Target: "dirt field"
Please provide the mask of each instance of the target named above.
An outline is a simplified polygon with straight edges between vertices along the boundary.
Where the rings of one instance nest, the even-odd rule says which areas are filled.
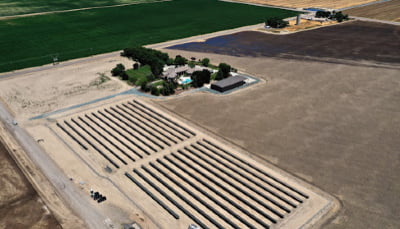
[[[358,21],[344,23],[336,26],[331,26],[313,30],[280,36],[255,32],[243,32],[225,36],[218,37],[210,39],[205,42],[196,42],[178,45],[171,48],[185,50],[191,50],[201,52],[210,52],[238,56],[250,56],[255,57],[260,56],[290,59],[311,60],[341,62],[349,61],[357,65],[362,64],[367,61],[374,62],[398,64],[400,61],[400,40],[396,34],[400,31],[400,26],[389,25],[378,23],[370,23]]]
[[[122,63],[127,67],[131,67],[132,62],[125,58],[116,56],[115,57],[96,60],[86,59],[82,62],[71,65],[60,65],[44,71],[39,71],[14,77],[0,79],[0,97],[9,105],[11,110],[16,114],[18,118],[24,119],[32,117],[36,115],[92,100],[127,90],[131,87],[122,81],[111,76],[110,70],[118,63]],[[109,77],[106,81],[101,82],[101,73]],[[69,62],[63,63],[68,64]]]
[[[0,144],[0,193],[0,227],[5,229],[10,228],[16,229],[31,228],[45,229],[61,228],[55,218],[50,213],[28,181],[21,172],[1,143]]]
[[[210,58],[213,63],[225,62],[267,81],[245,90],[236,92],[227,96],[218,96],[207,94],[197,94],[157,102],[174,112],[222,136],[255,154],[266,159],[312,183],[340,199],[342,208],[337,216],[329,223],[323,226],[324,229],[399,228],[400,185],[397,181],[400,173],[399,133],[400,119],[400,69],[370,67],[342,64],[262,57],[231,56],[208,53],[188,52],[177,50],[166,50],[172,55],[179,53],[187,57]]]
[[[321,7],[323,8],[338,9],[352,6],[359,5],[372,2],[376,1],[374,0],[339,0],[335,1],[317,0],[263,0],[238,0],[238,2],[243,2],[261,4],[269,5],[286,7],[295,8]]]
[[[365,17],[370,18],[382,20],[396,21],[399,22],[400,20],[400,0],[393,0],[386,2],[372,5],[358,8],[356,8],[344,11],[344,13],[353,16]]]
[[[130,96],[123,96],[122,100],[115,99],[64,113],[54,115],[34,126],[30,126],[29,130],[34,138],[44,138],[42,145],[57,164],[76,182],[85,181],[81,186],[83,193],[88,193],[91,187],[106,195],[108,200],[104,204],[94,205],[105,212],[118,226],[118,214],[127,214],[133,220],[134,211],[139,214],[137,222],[144,228],[179,228],[186,229],[189,224],[194,223],[205,228],[297,228],[301,226],[307,227],[317,222],[320,217],[338,209],[338,203],[328,195],[267,164],[253,159],[240,149],[226,145],[216,137],[200,131],[190,123],[184,123],[142,100],[134,99]]]

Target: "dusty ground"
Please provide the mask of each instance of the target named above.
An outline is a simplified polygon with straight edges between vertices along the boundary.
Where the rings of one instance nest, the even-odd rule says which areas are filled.
[[[23,119],[32,117],[36,115],[78,104],[120,92],[130,88],[127,84],[118,79],[111,77],[110,71],[117,63],[123,63],[127,68],[131,68],[132,62],[125,58],[116,56],[114,57],[94,60],[86,59],[80,63],[65,66],[62,64],[50,69],[8,78],[0,79],[0,97],[6,102],[17,117]],[[104,74],[111,79],[101,84],[101,74]]]
[[[322,22],[304,19],[301,19],[300,24],[296,26],[296,20],[290,20],[288,26],[284,28],[280,29],[270,29],[260,28],[255,31],[257,31],[271,33],[283,33],[281,34],[297,32],[309,29],[312,29],[324,26],[337,24],[337,22],[335,21],[324,21]]]
[[[338,9],[353,6],[368,3],[376,1],[374,0],[338,0],[334,1],[318,0],[267,0],[240,0],[237,2],[243,2],[252,3],[263,4],[267,5],[280,6],[293,8],[297,8],[320,7],[325,8]]]
[[[275,57],[291,59],[312,60],[338,62],[351,62],[351,64],[362,64],[366,61],[370,62],[391,63],[396,64],[400,62],[400,40],[398,34],[400,31],[400,26],[389,25],[378,23],[355,21],[353,22],[348,22],[334,26],[330,26],[303,32],[280,36],[255,32],[243,32],[209,39],[205,42],[194,42],[175,46],[171,48],[183,50],[190,50],[202,52],[211,52],[239,56],[254,56]]]
[[[0,174],[0,227],[5,229],[10,228],[16,229],[31,228],[38,228],[43,229],[47,228],[51,229],[56,228],[61,228],[55,218],[50,213],[28,181],[21,172],[4,147],[0,143],[0,165],[1,169]]]
[[[340,199],[343,206],[337,217],[323,227],[327,229],[356,228],[399,228],[400,185],[397,181],[400,173],[400,127],[400,69],[380,68],[341,64],[263,57],[230,56],[208,53],[186,52],[178,50],[168,50],[171,55],[180,53],[188,57],[204,58],[209,57],[213,63],[224,62],[256,76],[265,79],[267,83],[261,83],[254,87],[225,96],[218,96],[207,94],[195,94],[180,98],[157,101],[162,105],[174,112],[222,136],[248,150],[299,176]],[[394,58],[399,58],[399,51]]]
[[[344,11],[344,13],[353,16],[365,17],[370,18],[382,20],[396,21],[400,21],[400,0],[393,0],[386,2],[372,5],[358,8],[356,8]]]
[[[272,226],[271,228],[296,228],[316,222],[320,216],[338,207],[337,203],[328,195],[313,187],[301,182],[271,165],[248,157],[245,151],[226,145],[216,137],[200,130],[190,123],[183,123],[178,119],[155,107],[127,95],[67,112],[54,115],[45,120],[29,124],[28,130],[35,139],[45,139],[40,144],[69,177],[73,178],[72,184],[80,186],[83,196],[88,196],[90,188],[107,195],[107,201],[100,204],[93,203],[93,207],[103,212],[117,225],[131,221],[136,221],[144,228],[185,228],[194,221],[175,204],[176,202],[210,228],[214,228],[208,216],[226,228],[232,228],[232,223],[247,229],[243,222],[247,222],[260,228],[260,221]],[[209,142],[225,149],[245,161],[254,165],[289,186],[284,186],[271,179],[269,184],[259,181],[264,188],[274,191],[273,195],[241,177],[237,171],[226,168],[231,176],[224,175],[219,169],[223,164],[216,165],[216,159],[206,161],[197,155],[219,152]],[[125,176],[126,172],[147,188],[179,216],[179,220],[174,218],[136,185]],[[191,162],[190,156],[202,162],[196,166],[202,173],[189,168],[195,175],[191,178],[178,165],[188,169],[185,164],[174,158],[173,154],[177,155],[187,162]],[[163,183],[153,177],[143,166],[162,177],[163,181],[176,187],[173,179],[187,189],[177,188],[178,192],[190,200],[190,205]],[[218,194],[192,178],[196,177],[204,182],[212,181],[201,173],[217,176],[216,180],[226,188],[214,186],[221,193]],[[175,203],[170,202],[157,190],[132,169],[140,171],[173,199]],[[153,163],[164,171],[168,168],[159,162],[159,159],[173,168],[179,173],[169,173],[173,178],[167,178],[149,164]],[[236,185],[252,187],[246,191],[234,191],[235,197],[225,189]],[[240,211],[238,207],[225,200],[238,201],[238,205],[248,210],[251,214]],[[269,220],[254,209],[260,209],[277,221]],[[205,196],[205,191],[223,204],[217,204]],[[218,159],[218,163],[231,164],[226,158]],[[271,198],[262,205],[256,199]],[[251,204],[247,205],[237,199],[238,195]],[[303,196],[288,188],[293,187],[307,196]],[[217,214],[223,214],[231,220],[221,219]],[[192,180],[192,185],[182,179],[182,176]],[[254,169],[257,176],[267,177]],[[199,197],[195,199],[187,190],[192,192]],[[232,212],[228,212],[222,206],[227,206]],[[175,162],[172,165],[165,156]],[[206,212],[201,213],[193,205]],[[107,173],[106,166],[112,170]],[[76,137],[71,138],[66,132]],[[242,216],[241,221],[236,215]],[[246,167],[243,162],[238,163]],[[88,147],[86,151],[82,146]],[[282,219],[277,215],[282,214]]]

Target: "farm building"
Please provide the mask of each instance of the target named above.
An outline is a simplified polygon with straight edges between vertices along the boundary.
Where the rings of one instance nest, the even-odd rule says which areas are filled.
[[[239,76],[232,76],[227,78],[211,84],[211,89],[216,90],[220,92],[224,92],[240,86],[244,84],[245,84],[246,77],[241,76],[237,75]]]
[[[197,71],[201,71],[205,69],[211,72],[215,72],[213,70],[209,68],[196,65],[196,66],[192,68],[187,65],[183,65],[185,66],[177,66],[179,67],[171,66],[165,66],[163,70],[162,77],[166,79],[173,80],[181,76],[185,75],[189,75],[193,74],[193,72]]]

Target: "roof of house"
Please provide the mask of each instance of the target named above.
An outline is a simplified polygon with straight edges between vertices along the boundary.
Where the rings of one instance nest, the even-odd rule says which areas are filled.
[[[247,78],[239,75],[235,76],[232,76],[219,81],[212,84],[214,85],[222,88],[225,87],[232,85],[245,80]]]
[[[198,71],[207,70],[211,72],[212,72],[212,69],[209,68],[196,65],[194,68],[189,68],[187,71],[188,74],[193,74],[193,72]]]

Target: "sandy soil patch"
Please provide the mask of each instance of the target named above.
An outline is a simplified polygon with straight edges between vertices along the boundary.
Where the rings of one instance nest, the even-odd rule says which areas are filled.
[[[99,98],[120,92],[130,88],[128,85],[118,79],[111,77],[110,71],[117,63],[122,63],[127,67],[131,67],[132,62],[125,58],[119,57],[117,53],[114,57],[109,57],[90,61],[90,58],[76,64],[63,66],[62,64],[53,68],[49,69],[2,79],[0,79],[0,96],[9,106],[16,115],[17,113],[17,118],[24,119],[40,114]],[[100,84],[101,73],[109,76],[110,80]]]

